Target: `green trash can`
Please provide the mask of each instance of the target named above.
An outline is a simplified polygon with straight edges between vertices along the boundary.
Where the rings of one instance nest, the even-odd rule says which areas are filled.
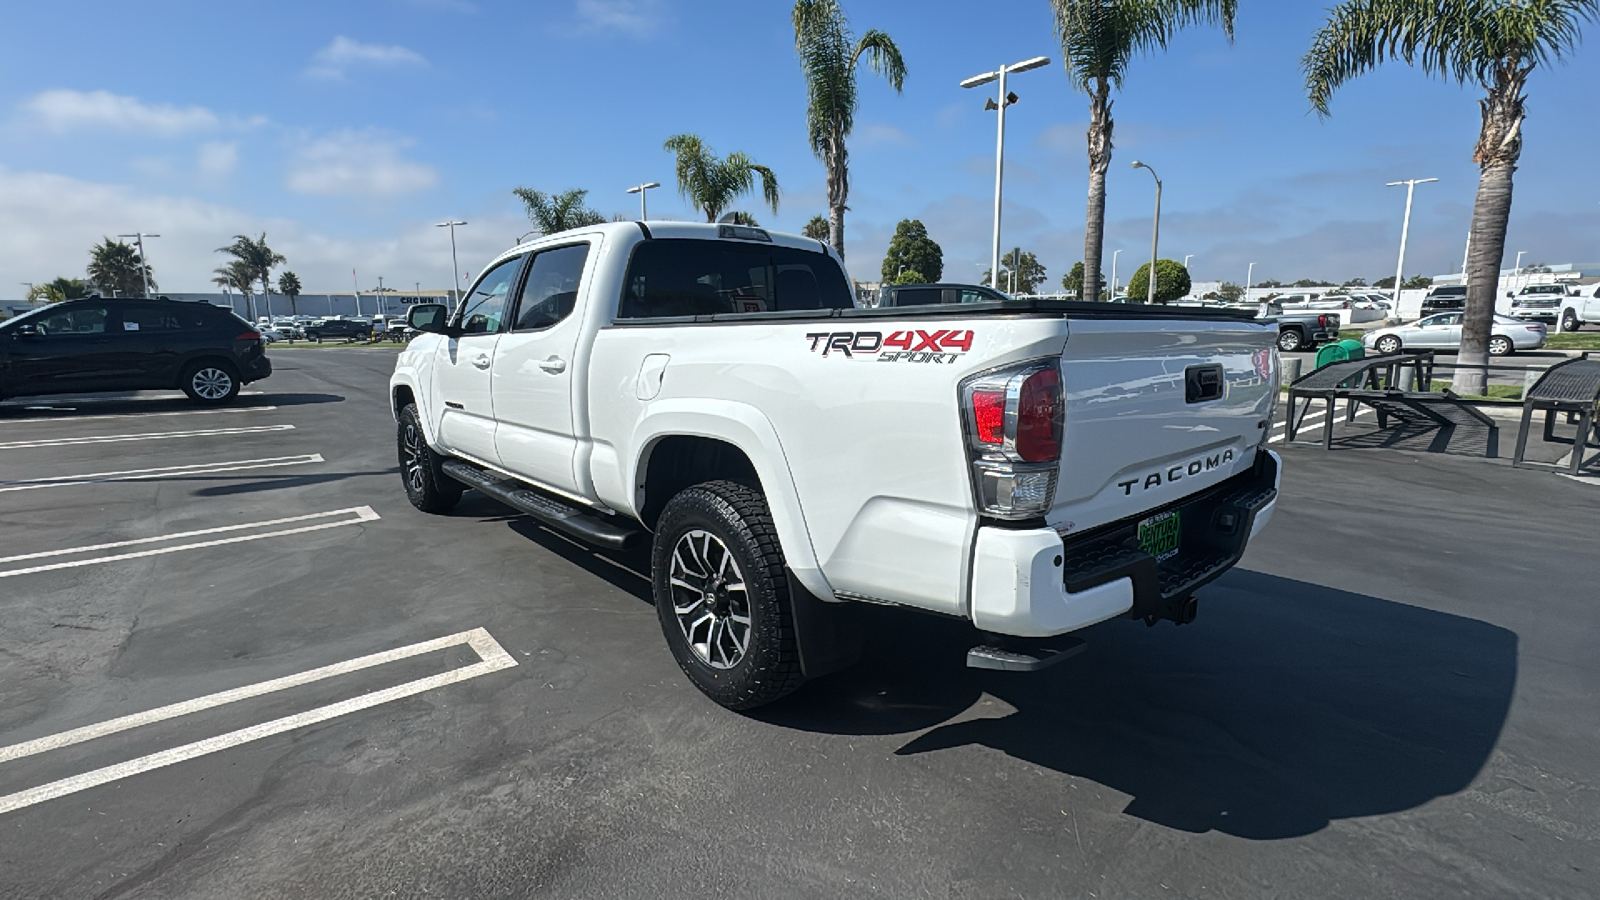
[[[1329,343],[1319,349],[1316,356],[1316,367],[1321,367],[1330,363],[1364,358],[1364,345],[1360,341],[1349,339]]]

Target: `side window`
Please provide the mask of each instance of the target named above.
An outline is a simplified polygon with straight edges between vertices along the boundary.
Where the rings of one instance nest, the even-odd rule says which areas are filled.
[[[463,299],[460,317],[464,334],[488,334],[502,331],[509,308],[510,293],[525,257],[517,257],[501,263],[482,276],[469,294]]]
[[[563,320],[572,313],[577,297],[580,282],[589,250],[589,244],[580,244],[538,252],[531,261],[520,298],[514,330],[523,331],[547,328]]]
[[[68,336],[78,334],[105,334],[109,310],[103,307],[76,307],[49,315],[38,322],[37,327],[40,334],[50,336]]]
[[[660,239],[643,242],[635,248],[626,274],[617,319],[681,317],[721,314],[853,308],[854,294],[837,263],[828,254],[756,242],[682,239]]]
[[[135,306],[137,307],[124,307],[123,311],[121,331],[126,333],[171,332],[181,330],[182,325],[177,311],[158,307]]]
[[[903,288],[895,292],[895,306],[937,305],[941,303],[941,293],[940,289],[916,288]]]

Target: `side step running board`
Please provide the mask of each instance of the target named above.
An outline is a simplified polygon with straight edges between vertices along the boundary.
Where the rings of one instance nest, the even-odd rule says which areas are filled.
[[[972,648],[967,654],[967,667],[972,668],[1004,671],[1029,672],[1039,671],[1086,650],[1087,642],[1080,638],[1062,636],[1050,640],[1051,647],[1011,647],[981,646]]]
[[[519,481],[501,476],[460,460],[451,459],[443,462],[442,469],[451,478],[538,520],[549,527],[594,545],[617,550],[632,549],[643,535],[643,529],[619,522],[612,522],[598,514],[560,501]]]

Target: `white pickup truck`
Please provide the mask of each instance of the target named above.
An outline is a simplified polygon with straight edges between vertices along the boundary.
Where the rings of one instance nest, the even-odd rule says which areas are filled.
[[[408,324],[421,332],[398,358],[390,386],[404,486],[411,502],[424,512],[446,512],[470,487],[568,534],[611,549],[649,540],[654,599],[667,645],[690,680],[716,702],[739,710],[767,703],[859,656],[858,604],[880,604],[960,617],[975,627],[972,667],[1031,671],[1083,648],[1069,632],[1115,617],[1184,623],[1195,617],[1194,591],[1231,567],[1273,512],[1280,460],[1265,448],[1277,395],[1276,329],[1239,312],[1039,300],[857,310],[840,258],[821,242],[743,226],[629,221],[542,237],[494,259],[453,312],[437,304],[413,307]]]
[[[1561,330],[1567,332],[1577,332],[1584,324],[1600,324],[1600,283],[1581,286],[1570,286],[1561,302],[1559,324]]]

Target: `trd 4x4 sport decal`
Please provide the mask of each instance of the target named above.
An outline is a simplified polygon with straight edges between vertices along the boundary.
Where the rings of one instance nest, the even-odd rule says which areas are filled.
[[[880,362],[894,362],[954,364],[961,355],[971,350],[974,332],[970,330],[908,330],[891,332],[887,337],[878,331],[811,333],[806,334],[812,352],[820,352],[823,357],[838,355],[852,359],[874,358]]]

